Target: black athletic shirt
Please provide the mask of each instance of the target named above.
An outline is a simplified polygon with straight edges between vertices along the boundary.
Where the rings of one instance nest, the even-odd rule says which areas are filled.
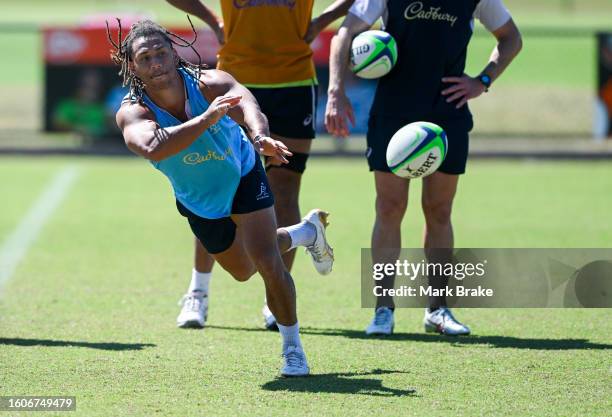
[[[440,80],[446,76],[459,76],[464,73],[468,44],[473,33],[474,14],[480,0],[387,0],[386,5],[386,22],[384,29],[395,38],[398,48],[398,62],[391,72],[379,80],[371,114],[376,116],[418,120],[444,120],[469,129],[472,125],[472,117],[467,105],[456,110],[457,101],[446,104],[446,97],[441,95],[441,91],[451,85]],[[358,6],[357,1],[350,13]]]

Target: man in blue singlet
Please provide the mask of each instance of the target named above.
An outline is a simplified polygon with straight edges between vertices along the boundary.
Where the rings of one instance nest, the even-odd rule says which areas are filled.
[[[119,41],[112,59],[122,67],[121,73],[130,90],[115,118],[130,150],[147,159],[168,178],[173,188],[178,210],[187,220],[194,234],[217,262],[237,280],[245,281],[257,271],[263,277],[268,303],[277,319],[282,339],[283,366],[280,373],[285,376],[304,376],[310,372],[300,340],[296,311],[295,289],[292,278],[283,264],[281,254],[298,246],[306,246],[318,266],[333,263],[332,251],[325,239],[326,213],[317,209],[310,211],[298,225],[277,229],[273,206],[274,200],[258,153],[274,159],[279,163],[286,163],[291,153],[282,143],[269,137],[268,124],[257,103],[248,90],[223,71],[204,70],[180,58],[174,48],[174,35],[152,21],[142,21],[133,25],[127,37]]]
[[[218,52],[217,68],[227,72],[247,88],[255,96],[262,111],[268,119],[271,137],[284,143],[292,153],[288,163],[279,165],[268,159],[266,166],[266,173],[275,196],[275,212],[279,226],[292,225],[300,220],[299,194],[315,132],[315,122],[317,99],[317,82],[310,44],[321,31],[337,18],[345,15],[353,0],[336,0],[317,17],[311,16],[314,0],[286,1],[219,0],[222,14],[217,17],[210,5],[211,1],[193,0],[166,0],[171,4],[187,13],[198,17],[213,30],[221,46]],[[194,263],[188,288],[180,303],[181,309],[176,321],[178,328],[203,328],[208,314],[209,290],[214,262],[196,238]],[[266,329],[277,330],[276,320],[265,303],[262,310]],[[291,251],[282,255],[287,269],[291,271],[296,251]],[[331,273],[330,269],[317,269],[320,274]]]
[[[367,157],[370,170],[374,172],[376,195],[376,217],[372,234],[372,255],[375,262],[395,262],[401,246],[401,223],[407,208],[409,181],[392,174],[386,162],[386,149],[393,134],[408,123],[422,120],[437,123],[447,132],[448,152],[444,161],[436,172],[423,179],[422,204],[425,220],[424,246],[429,262],[444,263],[451,261],[453,242],[451,215],[452,205],[460,175],[464,173],[468,154],[468,134],[474,124],[466,102],[483,94],[501,74],[519,52],[522,45],[521,36],[502,0],[356,0],[332,43],[330,58],[330,77],[326,115],[326,126],[329,132],[337,136],[348,136],[348,119],[354,123],[353,111],[344,91],[343,79],[348,62],[351,39],[357,34],[369,28],[379,18],[383,19],[383,28],[395,38],[398,46],[398,62],[390,72],[379,80],[370,114],[367,137]],[[475,17],[496,37],[497,43],[481,73],[473,78],[464,73],[468,44],[473,33]],[[455,319],[447,305],[444,295],[431,295],[423,318],[426,331],[452,335],[469,335],[470,329]],[[374,317],[366,330],[367,334],[392,334],[394,324],[394,303],[392,297],[382,296],[378,299]],[[429,276],[429,285],[438,290],[446,287],[449,276]],[[393,288],[395,276],[390,275],[381,281],[384,287]],[[396,248],[396,254],[378,252],[384,248]]]

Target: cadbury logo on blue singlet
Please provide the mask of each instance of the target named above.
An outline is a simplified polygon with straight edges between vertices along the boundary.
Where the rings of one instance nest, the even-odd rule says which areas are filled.
[[[227,148],[224,155],[220,155],[216,152],[211,150],[210,149],[206,155],[201,154],[197,152],[193,152],[188,154],[183,157],[183,162],[188,165],[194,165],[204,163],[213,160],[222,161],[226,160],[227,156],[233,155],[231,148]]]
[[[418,1],[412,3],[405,9],[404,16],[407,20],[416,20],[414,19],[431,20],[446,21],[450,23],[453,27],[455,23],[459,17],[446,13],[440,13],[440,7],[436,7],[430,6],[428,10],[424,10],[424,6],[422,2]]]
[[[295,6],[297,0],[233,0],[234,7],[239,9],[255,7],[264,6],[269,6],[286,7],[292,10]]]

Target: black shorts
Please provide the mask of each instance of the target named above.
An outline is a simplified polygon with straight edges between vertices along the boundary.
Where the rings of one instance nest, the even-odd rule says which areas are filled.
[[[315,136],[315,124],[317,104],[317,85],[312,85],[308,86],[269,88],[262,88],[250,87],[249,89],[253,94],[257,100],[262,111],[266,116],[268,120],[271,133],[289,138],[304,139],[313,139]]]
[[[232,214],[244,214],[274,206],[274,199],[260,158],[256,154],[256,160],[253,169],[241,179],[232,203]],[[208,219],[200,217],[189,210],[177,200],[176,204],[179,212],[182,216],[186,217],[193,232],[210,254],[221,253],[229,248],[235,239],[236,225],[230,217],[225,217],[217,219]]]
[[[391,172],[386,161],[386,151],[389,143],[393,135],[402,127],[417,120],[407,120],[392,118],[385,118],[377,116],[370,116],[368,126],[366,155],[370,171],[374,171]],[[445,130],[448,142],[448,151],[445,159],[438,169],[438,171],[448,174],[457,175],[465,173],[468,154],[469,142],[469,132],[472,127],[472,122],[467,122],[463,121],[457,122],[449,122],[437,120],[427,120],[440,126]]]

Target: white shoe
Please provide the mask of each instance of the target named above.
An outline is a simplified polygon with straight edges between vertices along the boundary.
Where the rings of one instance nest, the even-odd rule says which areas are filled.
[[[327,219],[330,214],[319,209],[312,209],[303,219],[303,220],[315,226],[316,232],[316,236],[313,245],[306,247],[306,251],[311,255],[314,265],[319,274],[326,275],[330,273],[332,269],[334,260],[333,250],[326,241],[326,228],[329,224]]]
[[[448,307],[441,307],[432,312],[425,308],[424,325],[426,332],[436,332],[441,334],[457,336],[458,335],[470,335],[470,328],[456,320]]]
[[[267,302],[265,302],[263,308],[262,307],[262,312],[264,319],[264,324],[266,329],[273,331],[278,331],[278,329],[277,322],[275,317],[268,307]]]
[[[288,346],[286,350],[282,353],[283,363],[281,370],[281,375],[285,377],[294,377],[307,376],[310,372],[304,351],[301,346]]]
[[[389,335],[393,334],[394,326],[394,313],[390,308],[386,307],[380,307],[376,309],[374,317],[372,321],[366,330],[366,335]]]
[[[207,319],[208,301],[207,295],[200,291],[194,291],[183,296],[179,303],[182,308],[177,320],[177,326],[181,328],[204,328],[206,319]]]

